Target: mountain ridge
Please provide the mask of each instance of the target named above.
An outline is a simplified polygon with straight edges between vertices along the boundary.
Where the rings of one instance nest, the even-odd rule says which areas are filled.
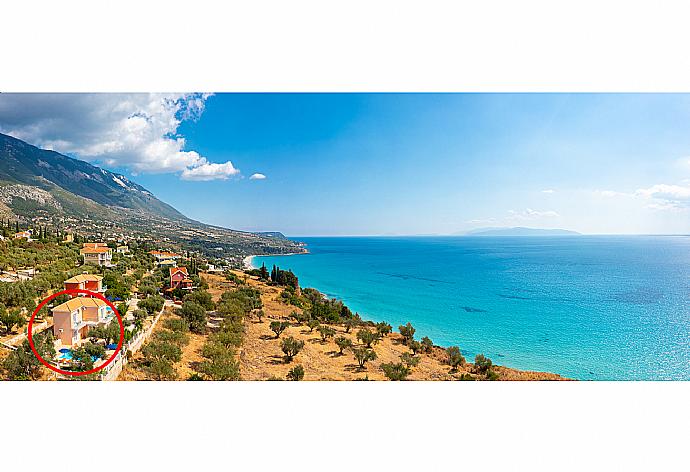
[[[107,238],[122,239],[130,238],[151,240],[160,246],[176,245],[201,252],[211,257],[228,259],[240,264],[243,256],[251,255],[274,254],[300,252],[300,246],[274,232],[267,234],[245,232],[202,223],[189,218],[168,204],[156,198],[151,192],[122,175],[111,172],[86,162],[52,151],[44,150],[8,135],[0,134],[0,217],[22,220],[24,225],[47,226],[103,239]]]

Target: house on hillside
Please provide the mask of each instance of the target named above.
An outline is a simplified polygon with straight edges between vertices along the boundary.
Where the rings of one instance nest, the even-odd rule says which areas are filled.
[[[119,245],[121,246],[117,246],[116,251],[119,254],[127,254],[129,253],[129,249],[127,245]]]
[[[156,260],[156,265],[164,267],[176,267],[176,263],[177,259],[181,258],[182,256],[176,253],[171,252],[159,251],[151,251],[150,254],[153,255]]]
[[[177,261],[173,259],[167,259],[158,263],[159,268],[160,267],[167,268],[172,268],[177,267]]]
[[[74,346],[79,344],[87,337],[89,328],[95,326],[109,324],[115,315],[105,302],[99,299],[86,297],[77,297],[57,306],[52,309],[53,319],[53,329],[54,335],[60,342],[64,346]]]
[[[13,237],[15,239],[25,239],[28,241],[32,241],[33,231],[31,230],[27,230],[29,231],[23,231],[15,233]]]
[[[176,267],[174,268],[170,268],[170,285],[168,290],[171,291],[179,288],[183,290],[191,290],[193,282],[189,277],[186,267]]]
[[[111,266],[112,256],[112,250],[104,243],[84,243],[84,247],[80,250],[80,254],[83,256],[85,264],[92,264],[106,267]]]
[[[64,281],[64,286],[65,290],[72,290],[76,289],[85,290],[101,294],[104,294],[107,289],[107,287],[102,284],[103,277],[98,275],[88,274],[80,274]],[[90,296],[85,294],[81,294],[78,296]]]
[[[62,243],[66,243],[65,244],[74,242],[74,238],[73,234],[69,233],[67,234],[66,234],[62,242]]]

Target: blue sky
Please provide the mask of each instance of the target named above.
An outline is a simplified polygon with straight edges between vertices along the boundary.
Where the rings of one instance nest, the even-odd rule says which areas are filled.
[[[126,126],[118,122],[118,132],[145,136],[137,146],[110,153],[108,145],[84,133],[61,144],[55,135],[32,140],[123,172],[193,219],[243,230],[278,230],[290,235],[453,234],[477,227],[518,226],[570,229],[586,233],[690,233],[690,95],[532,94],[218,94],[211,96],[196,95],[174,111],[180,120],[167,129],[168,115],[151,114],[145,134],[129,114]],[[3,127],[3,105],[0,100],[0,129],[9,130],[7,116]],[[170,153],[150,151],[169,147],[171,135],[176,143]],[[266,176],[263,180],[249,179],[255,172]],[[18,117],[13,127],[22,138]],[[155,146],[144,140],[155,137]]]

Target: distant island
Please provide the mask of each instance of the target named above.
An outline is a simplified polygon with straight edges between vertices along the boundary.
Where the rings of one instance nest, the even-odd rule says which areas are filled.
[[[536,236],[573,235],[581,235],[581,233],[569,230],[559,229],[545,229],[521,227],[504,228],[498,227],[496,228],[480,228],[466,232],[464,235],[477,236]]]

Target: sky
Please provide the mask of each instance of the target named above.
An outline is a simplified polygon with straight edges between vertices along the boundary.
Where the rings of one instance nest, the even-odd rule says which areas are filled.
[[[122,173],[193,219],[246,231],[280,231],[288,235],[405,235],[458,234],[474,228],[519,226],[568,229],[591,234],[690,234],[690,95],[671,94],[192,94],[0,94],[0,132]]]

